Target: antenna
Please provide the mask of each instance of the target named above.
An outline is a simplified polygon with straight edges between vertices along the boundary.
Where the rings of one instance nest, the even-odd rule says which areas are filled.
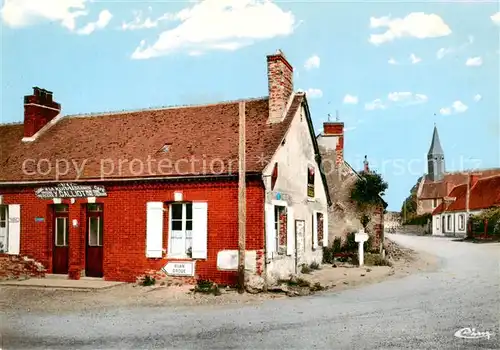
[[[331,122],[331,113],[329,113],[327,114],[328,118],[328,122]]]
[[[337,109],[336,112],[336,121],[339,122],[339,114]]]

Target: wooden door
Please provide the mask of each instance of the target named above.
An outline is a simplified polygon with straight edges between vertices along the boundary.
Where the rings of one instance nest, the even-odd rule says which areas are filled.
[[[69,266],[69,216],[68,218],[69,210],[68,205],[60,204],[54,206],[54,222],[53,220],[54,234],[53,259],[53,274],[67,274]]]
[[[103,277],[103,208],[102,204],[87,204],[87,217],[86,240],[86,277]]]

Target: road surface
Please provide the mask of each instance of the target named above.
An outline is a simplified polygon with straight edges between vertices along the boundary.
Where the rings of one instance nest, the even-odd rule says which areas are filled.
[[[439,256],[442,264],[437,272],[416,274],[400,279],[336,293],[332,292],[307,297],[276,300],[253,306],[200,307],[188,309],[150,308],[135,308],[64,315],[34,314],[20,314],[3,321],[3,349],[148,349],[152,348],[171,349],[499,349],[500,286],[499,281],[500,245],[463,243],[444,238],[391,235],[388,236],[404,246]],[[490,338],[466,339],[454,337],[454,332],[466,327],[475,328],[477,332],[493,332]]]

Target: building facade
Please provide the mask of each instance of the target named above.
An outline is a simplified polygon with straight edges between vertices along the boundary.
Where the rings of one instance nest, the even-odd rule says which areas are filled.
[[[427,157],[428,170],[417,185],[417,215],[432,214],[441,204],[446,205],[445,198],[450,196],[451,191],[456,187],[467,183],[470,175],[476,175],[480,178],[484,178],[496,175],[500,175],[500,168],[467,170],[454,172],[447,172],[445,165],[445,157],[438,133],[437,127],[434,127],[431,143]]]
[[[484,210],[491,208],[500,206],[500,176],[481,177],[477,175],[470,175],[467,184],[456,186],[437,208],[433,211],[432,216],[433,223],[432,234],[438,236],[442,236],[465,237],[467,234],[469,218],[474,215],[480,214]]]
[[[324,176],[320,171],[321,157],[314,133],[306,95],[293,91],[293,68],[282,52],[267,56],[268,78],[268,97],[225,102],[199,106],[167,107],[135,111],[72,116],[62,115],[60,103],[54,102],[52,92],[38,88],[24,99],[24,123],[0,125],[0,195],[0,241],[3,253],[31,257],[43,264],[49,273],[68,275],[71,279],[84,276],[131,282],[146,271],[161,270],[172,276],[190,281],[200,277],[224,284],[236,284],[238,253],[238,155],[240,114],[245,113],[246,240],[245,263],[248,274],[255,274],[267,280],[286,277],[304,263],[322,262],[321,246],[328,240],[328,208],[330,200]]]

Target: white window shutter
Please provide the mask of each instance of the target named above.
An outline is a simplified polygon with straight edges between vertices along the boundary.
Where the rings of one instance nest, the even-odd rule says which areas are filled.
[[[146,232],[146,257],[151,258],[162,258],[163,240],[163,202],[147,202]]]
[[[20,254],[20,239],[21,232],[20,228],[21,220],[20,204],[13,204],[8,206],[8,253],[17,255]]]
[[[192,226],[193,229],[192,234],[192,258],[197,259],[207,259],[208,231],[208,204],[205,202],[194,202],[192,205],[193,214],[192,215],[193,219]]]
[[[313,226],[312,231],[313,229],[313,239],[312,246],[313,244],[313,249],[317,249],[318,247],[318,232],[317,227],[318,229],[317,215],[317,211],[314,211],[313,214],[313,221],[312,219]]]
[[[274,210],[274,206],[270,204],[265,204],[265,216],[266,252],[267,258],[271,259],[273,256],[273,254],[276,250],[276,239]]]
[[[328,212],[324,212],[323,215],[323,242],[322,246],[324,247],[328,247]]]
[[[293,208],[291,207],[287,207],[287,255],[293,255],[295,251],[295,238],[294,215]]]

